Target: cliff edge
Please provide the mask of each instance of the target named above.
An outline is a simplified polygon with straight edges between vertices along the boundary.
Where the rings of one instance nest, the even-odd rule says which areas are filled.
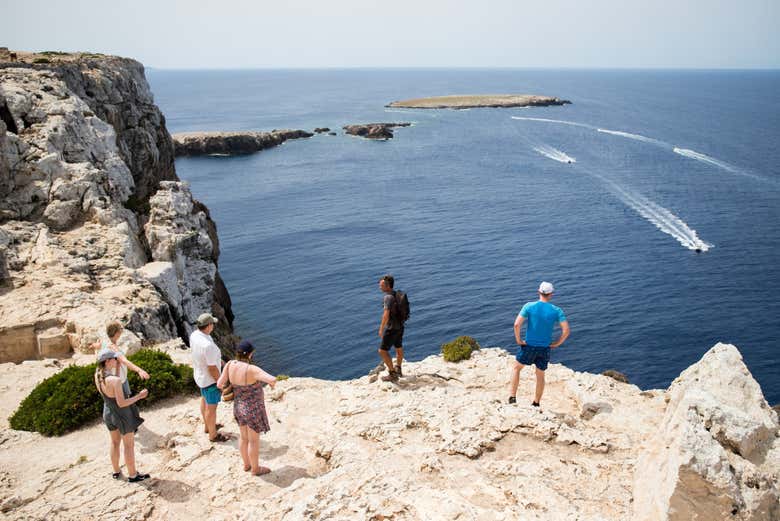
[[[454,519],[517,520],[664,520],[719,519],[769,521],[779,516],[780,443],[777,415],[771,410],[734,346],[719,344],[679,377],[668,390],[643,391],[633,385],[551,364],[541,410],[531,406],[534,379],[528,368],[522,373],[517,405],[505,403],[510,354],[496,347],[473,352],[472,359],[453,364],[436,355],[404,366],[405,374],[396,385],[370,375],[344,382],[294,377],[264,391],[272,431],[261,436],[260,461],[273,472],[257,478],[242,470],[231,403],[220,403],[217,417],[233,440],[211,445],[203,431],[197,397],[173,399],[141,412],[146,420],[135,438],[138,467],[154,477],[142,486],[111,479],[106,428],[99,422],[57,439],[8,429],[6,418],[36,382],[58,370],[49,360],[0,365],[0,379],[5,399],[0,404],[0,511],[14,519],[66,519],[139,520],[196,519],[341,520],[450,521]],[[183,361],[188,356],[172,342],[160,347]]]
[[[40,53],[14,53],[0,49],[0,362],[68,355],[71,350],[85,350],[111,319],[120,319],[132,334],[122,336],[124,345],[131,349],[143,343],[162,342],[178,336],[186,339],[198,314],[210,310],[222,319],[217,335],[223,347],[231,344],[232,318],[230,299],[218,272],[219,246],[215,227],[206,207],[194,199],[187,185],[178,180],[174,166],[174,145],[145,79],[143,65],[131,59],[91,54]]]

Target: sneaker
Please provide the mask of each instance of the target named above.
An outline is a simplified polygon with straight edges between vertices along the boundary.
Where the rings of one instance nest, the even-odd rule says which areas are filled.
[[[136,482],[140,482],[149,478],[150,478],[150,474],[146,474],[136,473],[136,475],[128,478],[128,482],[134,483]]]
[[[381,380],[387,382],[396,382],[398,379],[398,374],[394,371],[388,373],[388,375],[381,377]]]
[[[395,372],[396,373],[398,377],[403,377],[402,369],[402,365],[400,364],[394,366]]]
[[[539,402],[534,402],[536,401],[532,402],[532,406],[536,407],[540,407],[540,406]]]
[[[508,403],[511,404],[515,404],[516,402],[516,397],[514,396],[510,396],[508,400]]]

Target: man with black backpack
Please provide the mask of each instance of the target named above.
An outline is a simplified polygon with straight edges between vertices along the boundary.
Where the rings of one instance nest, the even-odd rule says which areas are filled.
[[[394,290],[394,278],[390,275],[385,275],[379,281],[379,289],[385,294],[383,298],[383,312],[378,334],[382,340],[378,352],[388,369],[388,376],[381,377],[383,381],[397,381],[402,375],[403,350],[402,343],[405,322],[409,317],[409,303],[405,292]],[[396,351],[396,365],[394,366],[389,353],[390,347],[394,347]]]

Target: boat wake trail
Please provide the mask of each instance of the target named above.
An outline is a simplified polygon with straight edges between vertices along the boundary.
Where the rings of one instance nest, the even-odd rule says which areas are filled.
[[[647,137],[642,135],[629,133],[625,132],[606,129],[596,128],[598,132],[609,134],[626,138],[643,142],[657,145],[666,147],[671,146],[666,143],[662,141]]]
[[[716,166],[725,170],[736,173],[740,173],[740,171],[734,167],[724,162],[693,150],[674,147],[674,152],[680,155]]]
[[[596,176],[604,181],[612,192],[622,201],[644,218],[653,224],[660,230],[676,239],[681,245],[693,251],[704,252],[708,251],[712,246],[699,238],[695,230],[691,228],[681,219],[669,210],[661,206],[641,195],[623,188],[600,176]]]
[[[564,163],[575,163],[576,159],[559,150],[549,146],[545,145],[535,146],[534,150],[547,157],[556,161]]]
[[[595,127],[588,125],[580,123],[570,121],[550,119],[515,116],[512,116],[512,119],[518,120],[522,120],[544,122],[562,124],[572,126],[594,129]]]
[[[734,166],[705,154],[697,152],[693,150],[674,147],[673,151],[678,154],[701,162],[715,166],[731,173],[751,178],[759,181],[772,183],[772,181],[764,177],[746,172]]]
[[[746,177],[763,182],[767,182],[772,183],[773,181],[764,177],[747,172],[739,168],[705,154],[688,149],[680,148],[663,141],[642,135],[622,131],[600,128],[590,125],[582,123],[564,120],[515,116],[511,116],[512,119],[560,124],[591,129],[601,133],[607,134],[650,144],[672,151],[677,154],[717,167],[730,173]]]

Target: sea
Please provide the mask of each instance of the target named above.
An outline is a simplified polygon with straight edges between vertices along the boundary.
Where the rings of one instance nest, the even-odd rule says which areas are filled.
[[[570,338],[551,358],[577,371],[618,370],[643,389],[664,388],[719,341],[736,345],[771,405],[780,402],[780,70],[329,69],[315,70],[148,70],[146,74],[170,132],[331,128],[337,135],[319,135],[246,156],[177,158],[176,171],[210,210],[220,237],[219,269],[232,298],[236,333],[257,345],[257,363],[271,373],[334,379],[359,378],[377,365],[382,298],[377,282],[387,272],[409,296],[411,312],[404,339],[405,357],[412,362],[440,352],[441,344],[467,334],[484,346],[516,350],[512,325],[523,303],[534,300],[541,280],[555,284],[554,302],[564,310],[572,330]],[[457,110],[386,109],[390,101],[442,94],[528,93],[555,96],[572,101],[566,106]],[[376,142],[343,134],[342,125],[371,122],[410,122],[390,140]]]

